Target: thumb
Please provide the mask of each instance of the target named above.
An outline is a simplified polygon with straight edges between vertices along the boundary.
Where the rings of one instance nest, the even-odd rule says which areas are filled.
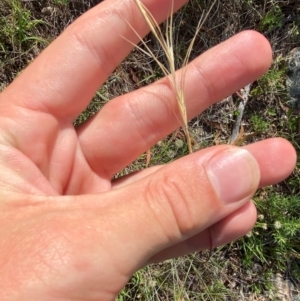
[[[163,167],[152,174],[144,178],[126,186],[107,193],[109,195],[108,210],[103,211],[107,220],[111,225],[111,237],[117,237],[119,241],[111,240],[111,249],[117,252],[118,244],[123,258],[127,254],[126,262],[133,272],[145,264],[149,258],[165,249],[177,244],[201,232],[243,206],[253,195],[258,187],[260,179],[260,173],[258,164],[252,155],[247,150],[231,146],[219,146],[203,150],[183,158]],[[124,242],[126,242],[126,247],[124,250]]]
[[[79,196],[79,203],[83,201],[82,209],[87,205],[93,207],[93,214],[88,219],[86,211],[84,215],[90,224],[89,229],[93,229],[93,234],[84,235],[86,253],[95,270],[101,271],[101,278],[102,284],[116,294],[125,286],[132,274],[142,267],[157,254],[162,254],[164,250],[174,247],[203,231],[245,205],[251,198],[258,187],[260,180],[260,171],[258,163],[250,153],[245,149],[229,146],[215,146],[187,156],[163,167],[151,174],[137,181],[98,196]],[[77,280],[72,283],[79,282],[76,286],[82,293],[82,281]],[[89,281],[89,287],[93,286],[97,287],[99,279],[93,284]],[[79,245],[83,246],[82,235]],[[89,294],[85,290],[85,295]]]

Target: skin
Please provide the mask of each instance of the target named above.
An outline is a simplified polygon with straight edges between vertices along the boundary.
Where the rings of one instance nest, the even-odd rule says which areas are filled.
[[[85,14],[74,23],[33,62],[0,96],[0,194],[1,200],[0,223],[0,299],[4,301],[21,300],[42,301],[63,300],[113,300],[135,271],[149,263],[171,258],[210,247],[210,236],[213,246],[229,243],[247,233],[255,223],[256,211],[251,199],[257,188],[282,181],[292,172],[296,159],[295,151],[287,141],[279,138],[266,140],[241,148],[223,145],[204,149],[165,166],[157,166],[112,182],[111,177],[179,125],[173,113],[177,111],[175,99],[167,80],[163,79],[147,87],[112,100],[93,118],[75,130],[71,122],[87,105],[97,89],[130,51],[132,46],[121,35],[132,41],[138,41],[125,19],[143,36],[148,29],[132,0],[107,0]],[[190,118],[254,80],[265,72],[271,63],[271,49],[264,37],[254,31],[246,31],[213,48],[188,65],[186,72],[185,94]],[[160,23],[167,15],[170,1],[144,0],[145,4]],[[175,2],[177,8],[184,4],[183,0]]]

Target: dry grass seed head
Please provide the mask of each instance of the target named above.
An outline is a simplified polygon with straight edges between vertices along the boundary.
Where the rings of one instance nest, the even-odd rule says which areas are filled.
[[[188,120],[184,90],[185,76],[186,68],[184,68],[187,64],[189,60],[196,38],[200,31],[203,24],[206,20],[210,12],[217,0],[214,0],[208,11],[205,15],[202,15],[199,21],[193,37],[188,48],[182,65],[183,69],[180,76],[180,79],[177,78],[174,50],[173,37],[173,32],[174,28],[173,24],[174,0],[171,1],[170,17],[166,20],[166,32],[164,35],[159,25],[153,16],[140,0],[134,0],[154,36],[157,40],[165,53],[167,59],[168,67],[165,67],[154,54],[148,46],[142,39],[135,30],[131,27],[142,42],[146,50],[143,50],[140,46],[135,46],[150,57],[155,60],[165,76],[169,79],[170,83],[175,95],[180,114],[180,118],[175,115],[181,123],[186,136],[189,152],[193,152],[191,139],[188,127]]]

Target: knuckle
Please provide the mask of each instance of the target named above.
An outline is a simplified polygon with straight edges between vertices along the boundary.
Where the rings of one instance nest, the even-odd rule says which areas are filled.
[[[195,75],[195,78],[199,78],[198,79],[201,84],[202,88],[201,87],[202,94],[202,98],[208,101],[212,99],[215,101],[218,99],[219,95],[218,96],[218,91],[220,90],[218,86],[222,81],[222,86],[225,86],[225,83],[223,83],[224,79],[222,78],[218,78],[218,82],[216,84],[215,78],[211,78],[213,77],[207,75],[208,73],[209,72],[204,72],[205,68],[196,61],[192,61],[190,64],[191,68],[195,69],[193,71]]]
[[[88,30],[89,24],[88,24],[84,26],[79,30],[73,30],[72,35],[72,37],[77,48],[81,48],[89,54],[91,58],[95,61],[97,65],[102,66],[104,61],[107,59],[110,59],[108,53],[103,45],[103,44],[100,43],[96,45],[94,40],[90,39],[86,33]]]
[[[177,232],[177,235],[183,235],[193,229],[196,223],[193,218],[193,197],[191,191],[185,181],[177,175],[163,175],[158,178],[152,178],[148,183],[146,198],[146,201],[159,222],[166,233],[171,233],[172,237]],[[176,232],[174,231],[176,227]]]

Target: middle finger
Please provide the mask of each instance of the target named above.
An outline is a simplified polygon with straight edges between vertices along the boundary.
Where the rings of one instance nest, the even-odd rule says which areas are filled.
[[[176,116],[179,116],[177,104],[168,80],[164,78],[156,83],[137,91],[117,98],[108,103],[97,115],[78,129],[79,140],[86,158],[92,169],[97,173],[106,171],[110,177],[129,164],[137,157],[180,125]],[[188,117],[191,118],[212,104],[226,97],[257,78],[265,72],[270,64],[272,55],[269,43],[263,36],[253,31],[246,31],[213,48],[195,60],[186,67],[184,92],[187,102]]]

